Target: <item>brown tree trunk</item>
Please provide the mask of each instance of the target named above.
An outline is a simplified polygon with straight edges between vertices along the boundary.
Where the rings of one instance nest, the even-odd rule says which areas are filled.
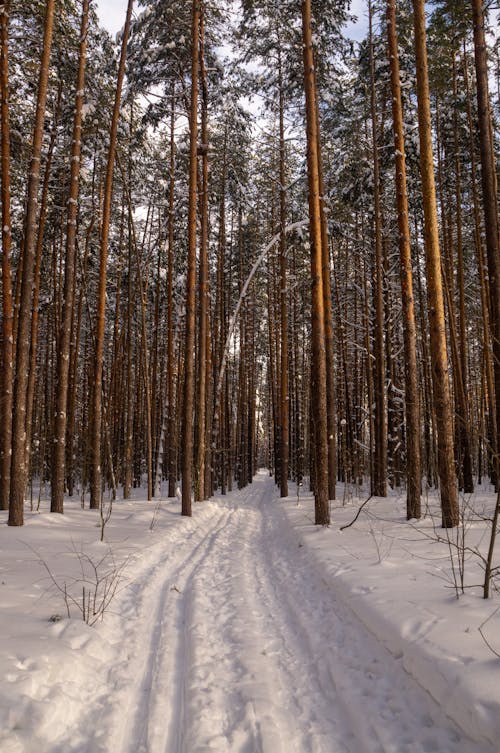
[[[481,228],[475,152],[474,130],[468,68],[464,41],[464,76],[466,88],[466,103],[470,151],[471,175],[471,186],[473,203],[474,225],[474,238],[480,285],[481,299],[484,369],[486,378],[487,392],[486,405],[487,403],[488,425],[486,431],[487,442],[490,446],[492,456],[496,458],[497,438],[497,429],[496,422],[494,369],[492,361],[492,353],[489,298],[489,286],[486,278],[485,267],[484,249]],[[495,462],[493,465],[492,482],[496,485],[496,473]]]
[[[100,508],[102,479],[101,468],[102,421],[102,392],[106,305],[107,269],[108,247],[110,224],[114,169],[122,87],[124,78],[127,46],[134,0],[128,0],[126,16],[123,32],[114,103],[110,132],[105,183],[101,233],[99,279],[97,306],[95,367],[93,390],[92,419],[91,432],[91,475],[90,506],[92,510]]]
[[[13,315],[11,255],[10,138],[9,96],[8,29],[10,3],[6,2],[0,7],[0,76],[1,164],[2,282],[2,337],[0,365],[0,510],[7,510],[9,506],[12,427],[13,371]]]
[[[55,0],[46,0],[43,48],[40,66],[32,152],[29,171],[25,222],[20,303],[17,332],[16,363],[16,371],[13,402],[12,450],[10,501],[8,524],[16,526],[24,524],[24,498],[27,476],[26,433],[27,388],[28,384],[32,290],[37,235],[36,230],[40,165],[47,94],[50,57],[54,19]]]
[[[326,358],[327,422],[328,456],[328,495],[330,500],[336,500],[337,455],[336,428],[337,420],[335,378],[334,336],[332,306],[330,255],[328,229],[324,201],[323,161],[320,147],[318,154],[318,168],[320,199],[321,223],[323,296]],[[316,116],[318,137],[321,132],[320,128],[319,109],[316,99]]]
[[[440,481],[442,520],[442,527],[454,527],[459,523],[458,494],[454,465],[453,422],[450,389],[448,379],[448,360],[447,356],[443,293],[441,277],[441,258],[439,245],[432,143],[425,19],[425,0],[413,0],[415,36],[415,44],[420,152],[420,160],[424,217],[424,236],[426,259],[426,269],[433,391],[438,437],[438,470]]]
[[[200,0],[192,0],[192,49],[191,72],[191,106],[189,119],[190,139],[189,181],[188,232],[188,249],[186,287],[185,349],[182,412],[181,466],[182,470],[182,515],[191,516],[192,512],[191,500],[193,472],[193,420],[194,398],[194,353],[195,319],[196,252],[197,188],[198,89],[199,63]]]
[[[68,201],[66,248],[64,279],[64,294],[61,325],[58,339],[56,391],[52,464],[51,471],[51,512],[63,513],[66,449],[66,436],[71,325],[74,297],[76,266],[76,229],[77,223],[81,144],[83,96],[84,92],[89,0],[83,0],[81,21],[79,59],[75,109],[73,126],[70,189]]]
[[[491,327],[493,351],[496,411],[494,436],[498,439],[500,428],[500,250],[497,185],[495,167],[495,159],[492,134],[492,123],[488,87],[488,74],[484,25],[483,2],[479,0],[471,0],[474,31],[474,46],[477,94],[483,204],[489,284]],[[497,487],[500,482],[499,471],[498,446],[493,448]]]
[[[396,0],[387,0],[387,18],[388,54],[391,72],[392,108],[395,155],[395,174],[399,240],[401,286],[403,313],[403,329],[406,385],[405,391],[406,431],[407,497],[407,519],[421,518],[421,484],[419,388],[416,349],[416,329],[413,292],[413,282],[407,193],[405,148],[401,94],[396,15]]]
[[[209,377],[208,366],[209,303],[208,270],[208,175],[209,168],[208,161],[208,86],[207,75],[204,57],[204,5],[202,11],[200,19],[200,38],[199,43],[201,98],[202,105],[201,110],[201,203],[200,212],[201,218],[199,264],[199,288],[198,367],[197,418],[195,428],[196,465],[194,489],[195,500],[200,501],[206,499],[205,481],[207,404],[206,398]]]
[[[285,225],[286,227],[285,146],[284,115],[284,98],[281,49],[279,45],[278,50],[279,121],[279,165],[280,187],[280,211],[279,215],[280,225],[279,263],[280,271],[280,316],[281,338],[280,385],[280,497],[288,497],[289,453],[289,401],[288,348],[288,314],[287,291],[286,244]]]
[[[168,496],[172,498],[175,494],[176,470],[177,465],[176,458],[175,403],[174,363],[175,359],[174,346],[174,312],[173,289],[174,259],[174,202],[175,180],[175,82],[171,91],[170,131],[170,162],[168,220],[168,259],[167,282],[167,391],[168,413],[168,426],[169,432],[167,457],[168,489]]]
[[[124,457],[123,482],[123,499],[129,499],[132,483],[133,448],[134,430],[133,369],[133,306],[134,296],[133,289],[132,254],[132,241],[130,225],[129,222],[128,243],[128,279],[126,325],[126,356],[125,379],[126,383],[125,394],[125,407],[126,411]]]
[[[460,470],[463,492],[469,494],[474,491],[472,461],[470,415],[468,388],[468,368],[466,322],[465,286],[464,277],[464,255],[462,225],[462,197],[460,151],[460,147],[458,135],[458,90],[455,55],[453,61],[453,89],[455,106],[453,120],[454,144],[456,221],[457,280],[459,311],[459,337],[460,347],[458,356],[460,365],[459,369],[461,385],[456,401],[457,431],[461,465]]]
[[[375,403],[374,426],[375,434],[374,451],[375,455],[373,464],[372,495],[384,497],[387,493],[387,411],[385,389],[385,375],[386,367],[384,345],[384,317],[382,225],[380,191],[380,177],[377,136],[377,114],[375,84],[375,68],[373,44],[372,23],[373,12],[371,2],[369,2],[370,66],[370,74],[371,84],[370,89],[372,136],[374,199],[375,251],[374,265],[375,269],[374,289],[375,307],[374,346],[374,399]]]
[[[311,308],[312,348],[311,370],[312,376],[312,409],[314,425],[314,472],[315,524],[329,525],[330,521],[328,498],[328,445],[327,422],[326,368],[323,283],[322,270],[321,216],[319,176],[319,138],[316,115],[316,85],[312,44],[311,13],[311,0],[302,0],[302,30],[305,98],[306,102],[306,123],[309,213],[310,223],[312,296]]]

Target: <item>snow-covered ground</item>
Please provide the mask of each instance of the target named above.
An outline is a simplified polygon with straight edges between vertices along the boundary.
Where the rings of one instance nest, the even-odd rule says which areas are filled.
[[[404,521],[404,498],[371,499],[353,526],[341,532],[340,526],[353,519],[360,502],[347,488],[333,506],[333,525],[328,529],[314,527],[312,498],[302,495],[280,500],[271,478],[262,471],[248,488],[194,507],[193,519],[181,518],[177,500],[116,502],[101,544],[98,513],[80,509],[77,502],[68,502],[64,516],[48,514],[46,501],[39,512],[28,513],[23,529],[0,528],[0,753],[346,753],[489,753],[500,750],[500,661],[487,647],[477,629],[498,605],[498,595],[485,602],[476,587],[455,599],[448,546],[437,543],[431,517],[412,525]],[[90,628],[81,618],[83,586],[87,605],[95,565],[101,589],[117,589],[102,618]],[[467,545],[475,549],[486,526],[465,509]],[[491,646],[500,651],[500,616],[497,612],[483,627]],[[468,584],[479,583],[481,574],[473,552],[466,555],[465,577]],[[492,493],[474,496],[475,509],[494,504]]]

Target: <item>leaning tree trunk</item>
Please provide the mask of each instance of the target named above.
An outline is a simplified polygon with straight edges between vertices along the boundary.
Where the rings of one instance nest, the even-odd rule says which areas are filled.
[[[24,499],[27,477],[26,422],[27,395],[30,349],[31,304],[37,233],[38,194],[43,133],[47,95],[50,57],[54,20],[55,0],[47,0],[46,5],[43,47],[40,68],[31,160],[29,171],[25,220],[24,243],[22,257],[22,274],[17,332],[16,367],[13,402],[12,447],[10,502],[8,524],[16,526],[24,524]]]
[[[413,0],[414,17],[420,157],[424,218],[424,236],[426,260],[426,270],[433,392],[437,429],[438,457],[438,471],[440,482],[442,521],[443,527],[454,527],[459,523],[458,494],[454,464],[453,420],[448,372],[448,362],[446,342],[446,330],[441,272],[441,259],[439,243],[433,156],[427,56],[424,0]]]
[[[314,470],[315,524],[329,525],[330,521],[328,498],[328,446],[327,423],[326,366],[322,264],[321,219],[319,178],[319,136],[316,117],[316,87],[312,43],[311,14],[311,0],[302,0],[302,26],[304,82],[306,109],[308,189],[311,247],[312,300],[311,305],[312,351],[311,367],[312,381],[312,414],[314,425]]]
[[[127,45],[132,14],[133,0],[128,0],[127,12],[123,33],[113,111],[110,132],[103,204],[100,251],[99,285],[98,290],[95,356],[95,368],[93,389],[92,422],[90,434],[91,448],[91,476],[90,505],[91,509],[98,509],[101,501],[101,460],[102,428],[102,391],[106,304],[107,269],[108,247],[110,224],[114,169],[123,80],[124,80]]]
[[[75,287],[76,261],[76,232],[78,208],[82,120],[83,96],[84,92],[89,0],[83,0],[82,8],[78,73],[72,142],[72,150],[69,200],[68,198],[66,249],[64,280],[64,295],[60,330],[58,341],[54,427],[51,487],[51,512],[63,513],[63,506],[65,471],[67,410],[71,328]]]

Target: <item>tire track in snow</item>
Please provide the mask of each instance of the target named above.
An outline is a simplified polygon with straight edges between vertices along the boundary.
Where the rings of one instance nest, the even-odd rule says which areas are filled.
[[[273,685],[279,689],[280,705],[277,717],[277,723],[280,734],[286,741],[286,750],[295,753],[348,753],[349,730],[338,711],[336,687],[331,681],[327,686],[319,680],[323,658],[321,654],[316,654],[310,644],[307,630],[311,613],[307,612],[302,625],[287,607],[287,591],[289,587],[286,579],[276,581],[276,573],[273,560],[269,557],[269,550],[279,546],[281,531],[269,528],[274,516],[272,485],[259,477],[255,483],[255,493],[252,502],[255,509],[253,515],[255,528],[253,554],[245,571],[247,592],[255,592],[256,617],[264,645],[262,652],[269,666],[269,673],[273,675]],[[352,753],[362,753],[362,749],[356,746]]]
[[[262,513],[263,500],[270,501],[273,484],[260,478],[250,487],[231,496],[239,505],[217,536],[217,546],[198,568],[193,582],[190,617],[192,621],[190,658],[186,665],[188,707],[184,720],[185,750],[171,745],[166,753],[199,753],[209,751],[222,753],[347,753],[345,742],[348,731],[334,705],[335,695],[330,686],[325,693],[316,680],[318,668],[312,651],[304,647],[303,636],[290,629],[290,616],[282,610],[280,596],[271,585],[274,574],[268,567],[265,555],[267,540],[262,527],[271,512]],[[362,753],[357,746],[352,753]]]
[[[166,542],[154,545],[154,561],[146,566],[126,588],[113,606],[119,608],[119,621],[116,629],[120,636],[120,644],[114,664],[103,677],[96,678],[96,689],[93,703],[51,753],[157,753],[164,753],[170,720],[173,666],[177,628],[170,617],[175,611],[179,585],[182,574],[195,566],[228,516],[225,510],[216,509],[212,518],[196,525],[187,531],[180,525],[173,528]],[[144,664],[144,645],[148,646],[146,662]],[[170,611],[169,595],[173,603]]]
[[[189,604],[192,581],[197,568],[209,555],[221,530],[227,523],[227,512],[221,511],[209,531],[200,531],[201,539],[173,570],[166,570],[166,578],[161,586],[149,646],[149,658],[135,696],[136,711],[133,716],[133,722],[120,749],[125,753],[154,753],[172,749],[176,753],[184,753],[183,739],[184,713],[184,668],[188,654],[185,625],[189,618]],[[168,596],[175,594],[175,605],[168,606]]]
[[[184,747],[179,746],[175,740],[165,753],[194,753],[200,751],[216,751],[220,753],[262,753],[266,750],[280,753],[281,749],[264,747],[259,722],[252,704],[244,696],[243,689],[248,683],[247,671],[237,649],[241,633],[237,625],[239,610],[238,598],[242,595],[234,593],[234,585],[241,567],[242,547],[247,545],[248,534],[242,541],[240,528],[247,522],[247,513],[242,511],[240,506],[248,497],[248,489],[232,494],[235,505],[227,504],[230,508],[227,524],[220,529],[217,535],[217,545],[200,564],[190,581],[190,597],[187,613],[189,628],[187,632],[189,650],[184,653],[184,676],[186,680],[184,695],[186,700],[183,727],[178,731],[182,736]]]

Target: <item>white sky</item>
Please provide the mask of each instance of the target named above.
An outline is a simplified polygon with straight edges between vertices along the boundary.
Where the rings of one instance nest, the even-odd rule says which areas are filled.
[[[96,0],[96,6],[99,17],[103,26],[114,36],[123,26],[125,19],[127,4],[127,0]]]

